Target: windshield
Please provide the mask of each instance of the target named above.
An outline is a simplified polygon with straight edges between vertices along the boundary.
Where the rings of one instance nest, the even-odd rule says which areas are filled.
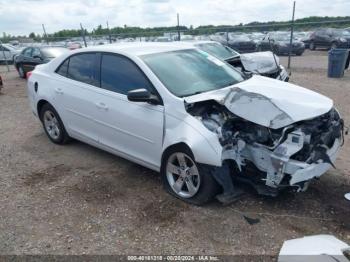
[[[168,90],[176,96],[183,97],[226,87],[235,84],[244,80],[243,76],[236,70],[227,64],[203,51],[192,49],[184,50],[161,53],[140,56],[143,60],[160,80]]]
[[[225,60],[234,57],[239,56],[239,54],[233,50],[222,45],[218,43],[206,43],[204,44],[197,44],[196,47],[223,60]]]
[[[42,48],[41,51],[46,58],[54,58],[68,51],[66,48],[54,47],[56,48]]]

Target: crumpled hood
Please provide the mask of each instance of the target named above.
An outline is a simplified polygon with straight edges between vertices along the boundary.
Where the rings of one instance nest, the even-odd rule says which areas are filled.
[[[263,126],[275,129],[281,128],[296,122],[304,120],[311,119],[326,113],[333,107],[333,101],[325,96],[299,86],[284,82],[265,77],[254,75],[252,78],[232,86],[184,98],[187,103],[193,103],[208,100],[215,100],[219,103],[225,105],[227,109],[236,115],[247,120]]]
[[[241,61],[245,69],[248,71],[257,73],[262,74],[278,70],[279,61],[279,57],[275,55],[276,60],[275,62],[274,55],[271,51],[266,51],[268,52],[258,52],[243,54],[240,55]]]

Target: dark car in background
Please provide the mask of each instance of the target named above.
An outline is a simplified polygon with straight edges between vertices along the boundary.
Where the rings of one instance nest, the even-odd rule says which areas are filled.
[[[34,70],[36,65],[43,64],[48,62],[54,58],[68,51],[69,50],[63,47],[58,47],[44,46],[42,47],[28,47],[22,50],[22,51],[19,55],[15,57],[15,61],[14,63],[17,70],[21,78],[26,78],[26,73]]]
[[[350,48],[350,32],[346,30],[342,29],[326,28],[322,28],[314,31],[310,36],[309,43],[310,41],[309,46],[310,50],[314,50],[319,47],[324,48],[330,49],[333,48]]]
[[[256,44],[248,35],[243,34],[239,34],[229,33],[228,35],[228,39],[227,44],[229,47],[234,49],[241,53],[244,53],[255,52],[256,50],[257,45]]]
[[[304,43],[305,47],[305,48],[309,48],[310,40],[310,38],[311,32],[295,32],[293,36],[294,36],[295,39]]]
[[[260,51],[271,51],[278,55],[288,55],[290,50],[292,55],[293,54],[294,54],[299,56],[303,54],[305,50],[305,44],[297,39],[293,39],[292,44],[291,46],[290,43],[290,34],[288,33],[273,33],[266,35],[262,41],[258,44],[257,50]]]

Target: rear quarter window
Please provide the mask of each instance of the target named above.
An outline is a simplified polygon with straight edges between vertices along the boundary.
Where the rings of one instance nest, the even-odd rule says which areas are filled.
[[[69,60],[70,59],[67,59],[57,68],[56,73],[62,76],[67,77],[68,70]]]

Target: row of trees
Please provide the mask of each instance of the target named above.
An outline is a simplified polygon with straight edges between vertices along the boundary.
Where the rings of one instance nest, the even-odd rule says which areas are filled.
[[[238,31],[245,32],[258,31],[265,32],[263,31],[289,30],[291,21],[271,21],[265,23],[257,22],[253,22],[245,24],[231,25],[222,25],[216,26],[212,25],[200,26],[196,28],[183,26],[178,27],[174,26],[170,27],[156,27],[152,28],[132,27],[125,25],[122,27],[114,27],[109,29],[101,25],[89,32],[90,31],[85,30],[84,34],[88,36],[101,35],[106,35],[110,34],[114,36],[128,37],[159,36],[166,32],[175,32],[179,30],[187,34],[200,35],[212,34],[221,31]],[[343,28],[350,27],[350,16],[340,17],[322,17],[313,16],[295,20],[295,30],[311,30],[317,27],[330,27]],[[78,29],[66,29],[47,35],[52,40],[62,40],[74,37],[78,37],[82,36],[82,30]],[[39,34],[31,33],[27,36],[14,36],[4,33],[1,39],[4,43],[15,39],[22,39],[29,38],[38,41],[42,40],[44,36]]]

